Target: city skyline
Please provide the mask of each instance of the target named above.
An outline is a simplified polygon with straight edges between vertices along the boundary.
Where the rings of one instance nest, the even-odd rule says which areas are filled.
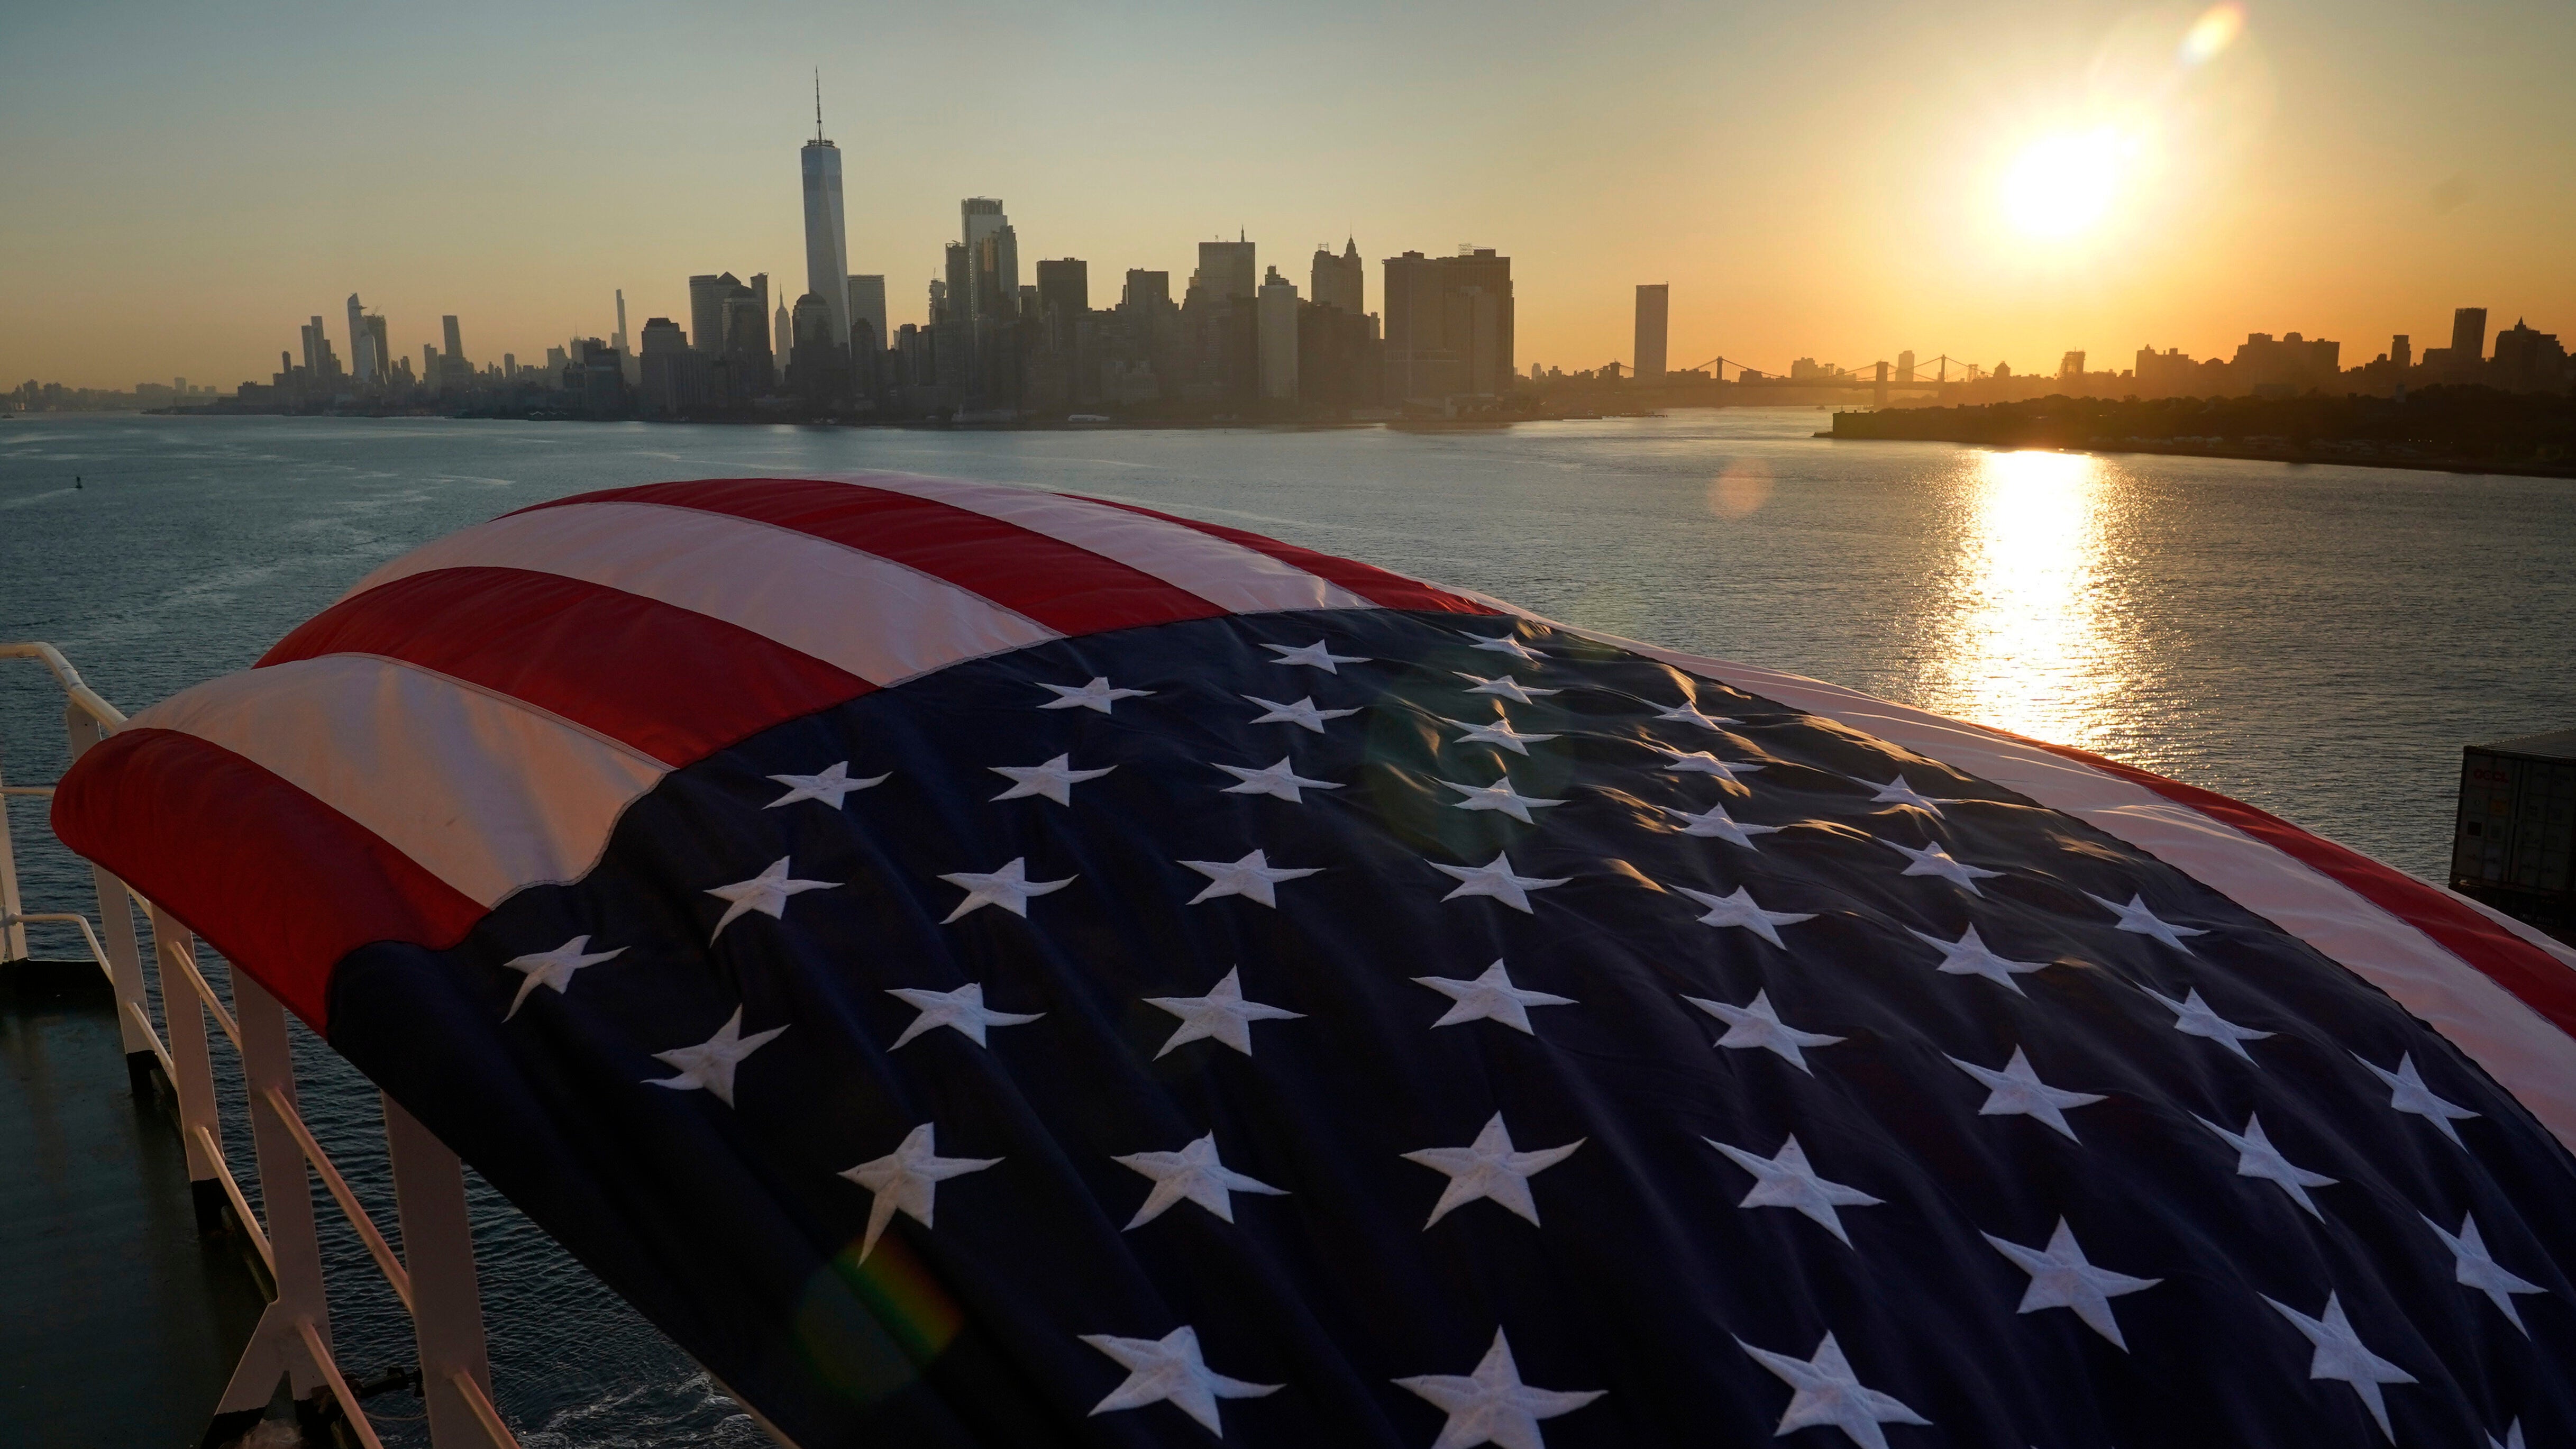
[[[128,40],[79,15],[30,17],[0,60],[0,182],[54,204],[0,213],[0,248],[50,282],[0,298],[0,374],[106,388],[178,373],[223,385],[268,374],[284,327],[357,291],[391,326],[391,356],[416,356],[446,314],[466,316],[480,355],[536,357],[568,335],[609,335],[617,289],[638,317],[686,317],[685,277],[713,269],[801,278],[802,218],[779,157],[810,122],[812,80],[853,91],[841,142],[849,272],[885,275],[895,325],[917,315],[958,195],[1009,196],[1026,253],[1186,274],[1192,238],[1248,235],[1275,260],[1351,235],[1370,259],[1488,244],[1516,257],[1521,360],[1578,368],[1630,356],[1634,286],[1671,282],[1670,367],[1720,351],[1778,365],[1800,354],[1862,363],[1906,347],[2044,369],[2064,349],[2221,351],[2253,328],[2360,339],[2433,334],[2464,297],[2543,326],[2576,312],[2576,279],[2556,259],[2576,224],[2576,141],[2546,119],[2551,76],[2576,49],[2576,16],[2535,5],[2489,4],[2444,30],[2392,3],[2342,7],[2283,0],[2210,30],[2207,10],[2080,4],[2040,19],[2009,7],[1828,6],[1861,27],[1621,8],[1580,26],[1538,10],[1510,10],[1405,68],[1437,16],[1369,22],[1328,8],[1255,70],[1194,70],[1246,20],[1140,14],[1163,43],[1139,57],[1074,22],[1001,7],[982,17],[1058,47],[1006,48],[973,74],[992,103],[943,120],[932,21],[893,13],[866,16],[867,42],[820,39],[793,6],[723,32],[658,9],[604,36],[562,16],[518,16],[509,54],[484,54],[505,13],[469,5],[431,39],[396,20],[319,24],[291,37],[265,19],[218,33],[174,7]],[[2041,237],[2016,211],[2050,136],[2086,144],[2133,119],[2117,159],[2134,176],[2080,236]],[[302,69],[350,45],[382,49],[377,90],[359,107],[336,71]]]

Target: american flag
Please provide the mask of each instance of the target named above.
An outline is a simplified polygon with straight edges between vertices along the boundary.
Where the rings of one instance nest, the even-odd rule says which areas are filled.
[[[2563,1445],[2576,1434],[2576,956],[2477,907],[2244,806],[2143,772],[1793,677],[1582,633],[1483,598],[1212,525],[1033,490],[879,476],[659,484],[562,500],[469,529],[380,568],[260,662],[155,706],[75,767],[56,824],[265,984],[796,1445],[1719,1445]]]

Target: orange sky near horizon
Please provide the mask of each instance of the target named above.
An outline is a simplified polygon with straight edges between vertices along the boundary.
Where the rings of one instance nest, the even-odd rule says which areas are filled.
[[[1475,242],[1514,257],[1519,366],[1628,361],[1633,284],[1672,284],[1672,366],[1720,355],[1772,371],[1801,355],[1856,366],[1905,350],[2048,371],[2071,348],[2116,369],[2142,344],[2222,356],[2250,330],[2339,338],[2347,365],[2371,359],[2396,331],[2439,346],[2459,305],[2576,338],[2576,136],[2564,117],[2576,8],[2546,0],[2247,0],[2239,28],[2202,5],[1817,2],[1800,8],[1657,4],[1266,8],[1138,3],[1071,11],[990,0],[924,11],[807,3],[506,6],[220,5],[108,0],[11,18],[0,44],[0,383],[263,382],[317,311],[345,358],[345,296],[359,292],[413,364],[451,311],[478,363],[612,329],[612,288],[625,289],[631,322],[685,314],[687,274],[769,271],[791,298],[804,287],[796,149],[811,132],[810,70],[822,70],[827,129],[845,152],[851,271],[886,273],[894,322],[917,321],[963,195],[1005,198],[1028,281],[1039,257],[1087,258],[1094,306],[1111,303],[1128,266],[1188,273],[1195,240],[1244,231],[1302,289],[1313,245],[1358,238],[1376,308],[1380,257]]]

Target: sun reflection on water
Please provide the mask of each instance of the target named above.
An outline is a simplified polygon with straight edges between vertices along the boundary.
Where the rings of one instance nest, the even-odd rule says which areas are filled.
[[[1926,707],[2043,740],[2099,749],[2131,733],[2136,722],[2121,720],[2113,707],[2128,691],[2126,630],[2107,592],[2106,564],[2119,481],[2103,458],[2085,454],[2026,451],[1974,453],[1957,481],[1949,563],[1942,577],[1946,596],[1936,608],[1921,698]]]

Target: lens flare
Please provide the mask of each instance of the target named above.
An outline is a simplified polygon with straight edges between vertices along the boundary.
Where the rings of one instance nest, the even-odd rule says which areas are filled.
[[[2245,14],[2243,7],[2235,3],[2222,3],[2207,10],[2190,28],[2179,48],[2179,58],[2186,66],[2198,66],[2216,57],[2234,41],[2244,28]]]

